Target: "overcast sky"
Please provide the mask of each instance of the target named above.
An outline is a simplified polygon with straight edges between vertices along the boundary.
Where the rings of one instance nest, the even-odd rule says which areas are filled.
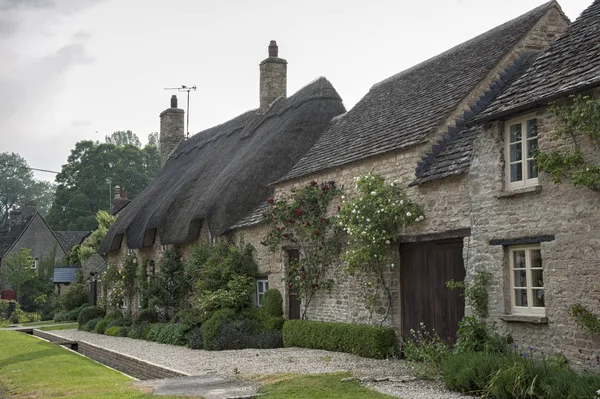
[[[145,143],[148,133],[159,130],[159,113],[168,107],[171,93],[162,88],[186,85],[199,87],[190,97],[190,132],[194,133],[227,120],[258,105],[258,63],[266,57],[269,40],[277,39],[280,57],[288,60],[288,96],[321,75],[333,82],[349,110],[373,84],[524,13],[546,1],[538,0],[301,0],[0,0],[0,152],[11,151],[22,155],[32,167],[59,171],[77,141],[86,139],[99,140],[116,130],[133,130]],[[573,21],[593,0],[562,0],[561,6],[568,17]],[[36,173],[36,177],[53,180],[53,174]],[[185,108],[185,94],[179,94],[181,108]]]

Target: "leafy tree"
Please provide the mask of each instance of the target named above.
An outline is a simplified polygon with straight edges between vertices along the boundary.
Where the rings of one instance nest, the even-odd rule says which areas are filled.
[[[105,142],[119,146],[132,145],[136,147],[141,148],[141,142],[137,136],[130,130],[125,131],[117,131],[113,132],[110,136],[105,136]]]
[[[568,178],[573,185],[582,185],[594,191],[600,191],[600,164],[586,159],[582,151],[582,147],[592,146],[596,153],[600,150],[600,98],[594,98],[579,95],[571,97],[573,103],[565,105],[552,104],[548,111],[552,115],[557,116],[560,122],[554,131],[552,139],[554,140],[567,138],[572,144],[571,148],[546,151],[537,150],[535,156],[539,170],[549,173],[553,183],[561,183],[563,178]]]
[[[99,210],[96,215],[96,219],[98,226],[82,243],[81,245],[77,245],[72,248],[69,263],[72,264],[81,265],[90,258],[93,254],[97,253],[101,243],[110,227],[115,220],[114,216],[103,210]]]
[[[190,279],[185,271],[180,255],[175,250],[166,250],[163,255],[157,266],[157,273],[151,277],[148,289],[149,303],[150,308],[157,306],[164,309],[169,319],[174,315],[176,311],[184,307],[189,295],[191,286]]]
[[[8,220],[9,211],[15,207],[22,207],[29,201],[34,200],[38,205],[38,209],[44,216],[54,198],[54,186],[48,182],[35,180],[32,172],[25,159],[18,154],[5,152],[0,154],[0,227],[5,226]]]
[[[160,143],[159,138],[160,140],[159,132],[153,132],[148,135],[148,145],[153,146],[154,146],[160,149]]]
[[[130,199],[135,198],[155,176],[160,168],[160,157],[156,146],[148,146],[141,148],[128,144],[121,146],[109,143],[100,143],[89,141],[79,141],[71,152],[68,161],[56,178],[57,187],[55,200],[46,219],[54,230],[93,230],[99,225],[95,216],[99,210],[110,210],[112,199],[108,188],[118,184],[123,190],[127,192]]]
[[[33,268],[34,260],[31,254],[31,249],[23,248],[18,251],[10,253],[6,258],[6,267],[3,271],[3,279],[8,285],[10,287],[16,291],[17,297],[17,301],[20,302],[22,289],[24,284],[35,277],[36,273]]]

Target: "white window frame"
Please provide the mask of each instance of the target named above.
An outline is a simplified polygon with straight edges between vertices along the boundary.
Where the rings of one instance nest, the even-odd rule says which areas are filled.
[[[256,294],[257,292],[256,301],[257,307],[261,307],[262,305],[262,298],[264,294],[265,291],[269,289],[269,285],[268,278],[264,277],[266,278],[257,278],[256,281]],[[262,286],[262,291],[261,288],[261,284]]]
[[[517,315],[540,315],[545,316],[545,307],[537,307],[533,306],[534,290],[543,290],[545,295],[545,287],[533,287],[533,271],[537,270],[541,270],[543,280],[543,259],[541,256],[541,249],[539,244],[532,244],[528,245],[509,246],[509,262],[510,284],[511,308],[511,313]],[[526,287],[515,287],[515,270],[526,270]],[[516,291],[519,289],[525,289],[527,292],[527,306],[516,306]],[[525,251],[525,268],[519,268],[515,269],[514,254],[518,251]],[[539,251],[542,262],[542,268],[532,268],[532,251]]]
[[[505,131],[504,135],[505,143],[505,166],[506,186],[508,190],[511,190],[538,185],[538,176],[533,177],[529,177],[529,162],[534,162],[533,155],[529,157],[528,144],[536,140],[536,148],[539,137],[539,133],[534,137],[528,138],[528,122],[532,120],[536,120],[536,131],[539,132],[537,128],[537,118],[535,113],[531,113],[505,122]],[[521,160],[511,162],[511,126],[520,125],[521,131]],[[519,163],[522,175],[522,180],[511,182],[511,165],[518,165]]]
[[[161,245],[161,253],[162,253],[166,252],[169,248],[169,246],[167,245],[163,245],[165,244]]]
[[[34,258],[34,262],[32,266],[32,269],[37,270],[39,265],[40,259],[38,258]]]
[[[127,250],[127,256],[133,256],[135,254],[134,249],[128,247]]]

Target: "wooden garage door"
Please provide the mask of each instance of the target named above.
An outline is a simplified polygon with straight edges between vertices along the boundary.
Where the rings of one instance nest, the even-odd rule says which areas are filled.
[[[462,253],[463,239],[456,239],[424,242],[407,244],[402,244],[400,250],[400,280],[402,327],[403,335],[408,335],[411,329],[418,330],[422,321],[428,329],[435,329],[441,338],[452,342],[455,340],[458,323],[464,315],[464,304],[463,290],[456,289],[451,290],[444,285],[448,280],[463,281],[465,277],[465,272]]]

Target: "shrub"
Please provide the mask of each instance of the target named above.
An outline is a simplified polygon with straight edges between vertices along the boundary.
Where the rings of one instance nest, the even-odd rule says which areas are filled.
[[[269,289],[264,292],[262,300],[262,308],[269,316],[276,317],[283,317],[283,299],[281,293],[276,289]]]
[[[95,332],[96,326],[101,320],[104,320],[101,317],[99,318],[92,319],[87,322],[83,328],[84,331],[91,332]]]
[[[115,320],[120,320],[124,317],[121,311],[113,310],[111,311],[109,311],[104,318],[110,321]]]
[[[26,313],[22,310],[18,303],[14,310],[9,319],[10,323],[17,324],[21,322],[26,321],[27,317]]]
[[[249,318],[256,321],[257,323],[261,325],[263,329],[272,330],[281,330],[285,321],[282,315],[277,317],[270,315],[263,306],[262,308],[247,308],[242,310],[241,315],[243,317]]]
[[[214,338],[212,350],[231,350],[251,348],[263,349],[283,347],[281,332],[272,330],[256,331],[256,325],[250,319],[238,319],[222,325],[218,335]]]
[[[152,309],[143,309],[139,310],[135,317],[134,325],[135,324],[139,324],[143,322],[154,323],[158,322],[158,317],[156,311]]]
[[[504,353],[509,349],[513,339],[509,336],[502,336],[495,332],[489,332],[489,327],[484,323],[471,316],[465,316],[459,323],[458,338],[453,350],[454,353],[475,352],[482,351],[498,353]]]
[[[396,338],[394,330],[390,328],[338,323],[332,323],[302,320],[287,320],[283,327],[283,343],[285,347],[301,347],[349,353],[364,357],[375,358],[384,358],[396,355]]]
[[[281,331],[284,325],[285,321],[284,316],[279,316],[281,317],[269,317],[265,322],[263,325],[265,329],[270,330],[274,330]]]
[[[410,336],[404,338],[402,348],[404,356],[419,377],[427,379],[433,379],[439,377],[442,371],[442,363],[449,357],[451,353],[449,345],[440,338],[434,330],[429,331],[423,323],[418,331],[410,330]]]
[[[66,317],[66,321],[77,321],[79,315],[81,311],[85,308],[89,306],[87,303],[82,305],[67,312]]]
[[[107,328],[105,331],[105,335],[113,336],[117,336],[119,335],[119,331],[121,327],[117,326],[112,326],[114,327]]]
[[[87,324],[87,322],[91,320],[96,318],[100,318],[104,317],[105,313],[103,309],[99,307],[95,306],[89,306],[82,309],[77,318],[78,324],[78,328],[80,329]]]
[[[176,345],[186,345],[186,334],[188,327],[182,324],[160,323],[151,325],[147,335],[146,339],[152,341],[165,344]]]
[[[53,318],[54,321],[57,322],[63,322],[67,320],[67,316],[69,312],[65,311],[61,311],[61,312],[56,313]]]
[[[95,328],[95,332],[99,334],[104,334],[106,329],[109,322],[109,320],[105,318],[106,319],[103,319],[97,323]]]
[[[128,333],[128,337],[138,339],[146,339],[148,333],[151,327],[150,323],[149,323],[145,321],[138,324],[133,325],[130,329]]]
[[[189,348],[194,349],[202,349],[203,347],[203,340],[201,328],[197,327],[189,331],[187,335],[187,344]]]
[[[205,350],[212,350],[213,344],[213,340],[218,336],[220,331],[220,327],[226,323],[232,320],[236,317],[236,312],[232,309],[222,309],[215,312],[201,327],[203,339],[203,346]]]
[[[450,356],[443,364],[443,382],[448,389],[465,393],[481,395],[494,374],[499,370],[502,358],[497,354],[490,354],[483,352],[464,352]]]
[[[87,306],[88,304],[88,298],[87,289],[85,284],[77,283],[73,283],[66,292],[62,293],[58,298],[58,301],[62,309],[69,311],[75,309]],[[76,318],[72,318],[74,319],[69,320],[76,320]]]
[[[132,327],[125,326],[123,326],[119,328],[118,336],[121,337],[128,337],[129,332],[131,328]]]

